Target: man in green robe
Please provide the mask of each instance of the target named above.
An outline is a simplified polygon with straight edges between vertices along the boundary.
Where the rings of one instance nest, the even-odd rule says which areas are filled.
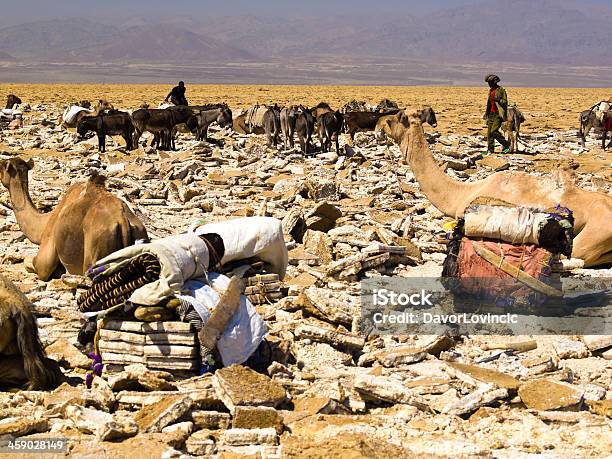
[[[508,102],[506,92],[504,88],[498,85],[500,78],[496,75],[490,74],[485,77],[485,82],[487,82],[490,88],[484,118],[487,122],[487,128],[488,154],[494,153],[496,139],[503,147],[503,153],[509,153],[509,143],[500,132],[500,128],[503,122],[506,118]]]

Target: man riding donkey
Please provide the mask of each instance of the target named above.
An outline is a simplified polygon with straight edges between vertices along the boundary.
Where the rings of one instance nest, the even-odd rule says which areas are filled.
[[[185,96],[186,90],[185,84],[183,81],[179,81],[178,86],[175,86],[167,96],[165,99],[166,102],[170,101],[173,105],[180,106],[187,106],[188,102]]]
[[[490,89],[485,114],[483,118],[487,121],[487,136],[488,146],[486,154],[490,154],[494,153],[496,139],[502,145],[503,149],[502,153],[508,153],[510,150],[510,144],[500,132],[500,128],[506,119],[508,106],[508,101],[506,92],[504,88],[498,85],[500,78],[496,75],[490,74],[485,77],[485,82],[489,84]]]

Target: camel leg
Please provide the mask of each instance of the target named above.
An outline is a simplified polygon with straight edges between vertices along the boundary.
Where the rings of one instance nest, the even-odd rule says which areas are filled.
[[[45,281],[49,280],[57,268],[60,261],[59,258],[54,241],[50,237],[42,240],[39,250],[33,261],[34,269],[41,280]]]
[[[91,228],[84,228],[85,234],[83,249],[83,261],[82,272],[86,273],[89,268],[97,261],[107,255],[119,249],[121,245],[114,237],[105,231],[97,239],[94,235],[96,229],[89,227]]]

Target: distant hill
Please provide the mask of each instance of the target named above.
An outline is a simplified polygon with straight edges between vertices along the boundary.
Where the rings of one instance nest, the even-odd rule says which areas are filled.
[[[250,52],[239,49],[233,46],[173,25],[164,24],[158,25],[130,27],[123,29],[82,19],[67,19],[39,21],[0,29],[0,42],[3,50],[23,59],[38,60],[83,61],[102,60],[106,61],[145,60],[168,62],[236,60],[250,59],[254,57]]]
[[[101,45],[72,51],[69,56],[80,60],[125,61],[131,60],[140,61],[163,62],[195,62],[246,60],[253,59],[254,55],[229,44],[171,25],[156,25],[129,28],[121,33],[113,40]]]
[[[0,61],[15,61],[16,59],[12,56],[4,52],[0,51]]]
[[[83,49],[113,40],[117,37],[119,30],[113,26],[102,24],[79,18],[47,20],[11,26],[0,29],[0,49],[14,56],[25,59],[53,59],[60,57],[73,50]]]
[[[364,58],[397,58],[460,62],[509,62],[539,64],[597,65],[604,66],[612,62],[612,7],[586,8],[571,1],[553,0],[487,0],[478,3],[439,11],[421,16],[401,14],[390,21],[375,17],[359,22],[338,18],[315,19],[309,18],[290,20],[241,16],[209,20],[202,26],[209,33],[248,50],[260,50],[262,56],[273,58],[310,58],[321,56]]]
[[[366,17],[350,16],[350,7],[346,16],[280,18],[268,16],[192,17],[166,15],[162,18],[120,17],[110,25],[79,18],[41,21],[8,27],[0,29],[0,50],[21,60],[32,60],[76,62],[122,62],[181,63],[230,62],[247,60],[293,62],[359,62],[365,60],[391,62],[395,59],[416,60],[426,63],[455,63],[483,65],[488,62],[540,65],[555,64],[574,66],[608,66],[612,60],[612,8],[608,6],[589,7],[571,0],[488,0],[421,15],[406,14],[407,8],[402,6],[402,12],[391,16],[373,15]]]

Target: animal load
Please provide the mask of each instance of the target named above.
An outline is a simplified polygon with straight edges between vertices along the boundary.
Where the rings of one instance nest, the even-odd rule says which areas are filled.
[[[548,212],[530,208],[513,206],[505,202],[479,199],[469,206],[455,227],[447,247],[447,256],[444,263],[443,273],[444,283],[455,295],[455,306],[468,304],[472,306],[485,307],[488,312],[499,312],[534,311],[548,300],[562,297],[560,274],[553,270],[561,255],[570,255],[572,250],[573,220],[571,212],[566,209],[558,208]]]
[[[246,115],[246,124],[252,133],[256,127],[263,127],[264,123],[264,114],[268,111],[268,107],[264,105],[255,105],[247,110]]]
[[[94,111],[76,105],[72,105],[65,109],[62,116],[63,121],[68,124],[73,124],[76,120],[76,118],[79,113],[84,111],[90,113],[94,113]]]
[[[231,246],[231,238],[223,242],[218,235],[189,233],[170,237],[120,250],[97,262],[87,273],[92,279],[92,287],[77,299],[80,310],[93,318],[79,334],[79,341],[84,344],[93,339],[104,364],[121,365],[141,363],[153,368],[190,371],[194,370],[211,371],[214,367],[245,363],[258,348],[267,333],[267,327],[244,292],[245,286],[240,274],[231,278],[208,270],[218,265],[223,255],[223,244],[229,248],[225,255],[232,256],[232,248],[248,254],[258,253],[273,264],[277,259],[265,251],[276,239],[257,240],[246,238],[250,247],[241,249]],[[251,294],[261,303],[277,297],[280,292],[280,275],[263,275],[251,282]],[[276,266],[284,274],[285,266]],[[286,254],[280,253],[281,260],[286,258]]]
[[[197,335],[189,323],[175,321],[157,322],[143,322],[124,320],[110,320],[102,324],[98,346],[103,362],[113,369],[122,370],[125,366],[137,363],[141,363],[152,369],[158,369],[187,374],[197,371],[200,367],[199,353]]]
[[[15,109],[0,109],[0,119],[5,119],[12,120],[17,118],[21,118],[23,116],[23,112],[21,110]]]
[[[485,199],[476,199],[466,210],[464,216],[464,235],[471,238],[483,238],[502,241],[514,244],[533,244],[551,252],[571,256],[573,237],[573,223],[567,211],[560,208],[554,209],[551,213],[525,207],[515,206],[498,201],[490,203]]]

